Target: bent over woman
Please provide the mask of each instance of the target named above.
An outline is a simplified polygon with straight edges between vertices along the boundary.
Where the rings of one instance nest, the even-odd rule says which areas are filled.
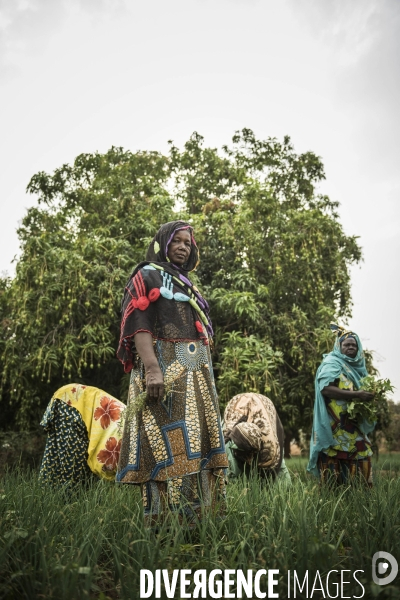
[[[227,404],[224,414],[223,429],[229,466],[228,477],[237,477],[245,473],[249,475],[251,471],[256,470],[260,477],[273,480],[276,478],[287,483],[292,481],[284,460],[284,432],[283,427],[273,402],[265,396],[251,392],[235,395]]]
[[[219,409],[213,375],[209,342],[213,332],[207,303],[189,279],[189,274],[197,265],[199,255],[191,226],[181,220],[163,224],[149,246],[145,260],[136,267],[126,287],[123,301],[120,343],[117,354],[127,372],[131,372],[127,414],[122,441],[117,477],[118,482],[141,485],[144,509],[148,524],[159,519],[167,506],[173,510],[184,510],[187,516],[201,515],[203,509],[212,507],[224,493],[224,469],[228,466],[221,427]]]
[[[307,470],[317,476],[321,476],[323,481],[333,481],[340,484],[346,484],[359,475],[368,485],[372,485],[371,444],[368,435],[375,428],[375,423],[370,423],[364,419],[357,421],[348,416],[348,404],[353,401],[372,401],[375,395],[360,389],[361,379],[368,375],[366,368],[362,345],[358,335],[332,324],[331,329],[337,333],[333,351],[326,355],[317,371],[315,381],[315,399],[313,425],[310,447],[310,458]]]
[[[68,486],[85,482],[91,473],[105,480],[114,481],[119,456],[121,441],[119,426],[121,415],[126,407],[123,403],[106,392],[98,388],[75,383],[71,383],[59,388],[54,394],[47,408],[40,424],[48,434],[45,450],[38,477],[45,484]]]

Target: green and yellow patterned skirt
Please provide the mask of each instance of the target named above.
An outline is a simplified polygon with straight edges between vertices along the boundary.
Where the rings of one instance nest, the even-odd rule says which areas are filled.
[[[218,402],[214,382],[209,347],[200,341],[186,342],[170,342],[157,340],[155,352],[169,390],[162,402],[147,403],[141,411],[135,413],[125,425],[117,474],[117,482],[141,485],[145,515],[149,522],[155,522],[165,513],[166,507],[175,512],[200,517],[203,511],[215,508],[223,512],[224,498],[224,470],[228,465],[222,432]],[[145,389],[143,368],[132,369],[129,393],[128,408]]]

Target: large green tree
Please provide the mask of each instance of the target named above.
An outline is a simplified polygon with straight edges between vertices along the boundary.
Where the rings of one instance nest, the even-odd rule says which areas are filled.
[[[126,280],[134,265],[142,259],[146,246],[160,222],[171,219],[173,200],[164,188],[169,176],[168,160],[157,153],[130,153],[114,147],[106,155],[79,155],[72,166],[65,165],[50,175],[39,173],[33,177],[28,186],[28,191],[38,196],[38,206],[29,209],[18,231],[21,244],[21,255],[17,265],[15,278],[4,286],[2,310],[5,339],[2,360],[3,404],[8,405],[7,414],[12,413],[18,425],[25,427],[36,421],[56,388],[71,380],[101,387],[118,396],[123,394],[121,387],[124,381],[120,364],[115,355],[119,329],[120,302]]]
[[[2,282],[1,310],[4,333],[2,362],[3,407],[21,427],[38,418],[53,390],[67,381],[74,380],[97,385],[123,398],[126,380],[114,355],[118,340],[119,309],[123,286],[133,266],[143,258],[147,243],[161,223],[179,216],[193,221],[201,251],[201,262],[196,277],[210,303],[215,329],[214,361],[221,404],[240,391],[253,390],[268,394],[277,406],[290,439],[300,427],[309,429],[313,402],[313,377],[323,351],[330,350],[332,342],[327,326],[331,319],[347,319],[351,308],[349,266],[362,257],[355,237],[345,236],[336,211],[338,205],[315,191],[324,174],[322,161],[313,153],[296,154],[289,138],[258,140],[250,129],[235,133],[231,144],[219,150],[205,147],[203,138],[194,133],[181,151],[171,143],[168,157],[155,152],[134,154],[113,147],[107,154],[80,155],[72,166],[65,165],[51,176],[42,172],[33,177],[27,189],[38,196],[38,205],[28,211],[20,229],[21,251],[14,280]]]

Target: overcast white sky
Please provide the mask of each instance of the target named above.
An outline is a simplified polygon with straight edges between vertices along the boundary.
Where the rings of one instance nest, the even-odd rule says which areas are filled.
[[[347,233],[360,236],[365,261],[352,272],[354,307],[351,327],[361,335],[364,345],[378,353],[380,372],[397,386],[396,399],[400,400],[399,302],[400,212],[400,0],[0,0],[0,271],[14,272],[10,262],[18,250],[16,226],[34,199],[24,193],[31,176],[41,169],[50,172],[83,152],[106,151],[112,144],[135,150],[166,150],[169,138],[181,146],[195,129],[204,136],[208,145],[219,146],[229,142],[235,130],[248,126],[260,137],[290,135],[297,151],[312,150],[324,159],[327,179],[320,190],[341,203],[340,214]]]

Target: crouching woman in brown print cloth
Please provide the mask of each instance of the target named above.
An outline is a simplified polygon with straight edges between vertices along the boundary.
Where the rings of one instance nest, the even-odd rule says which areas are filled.
[[[127,372],[131,372],[127,414],[122,441],[117,477],[118,482],[141,485],[143,504],[148,524],[158,521],[167,506],[173,510],[182,510],[189,517],[200,517],[203,510],[214,507],[217,501],[220,508],[224,494],[224,469],[228,466],[221,426],[217,396],[214,382],[209,342],[213,332],[207,303],[187,276],[198,264],[199,255],[191,226],[181,220],[163,224],[149,246],[145,260],[136,267],[126,287],[123,302],[120,345],[117,354]],[[146,401],[142,404],[143,392],[147,393]]]

